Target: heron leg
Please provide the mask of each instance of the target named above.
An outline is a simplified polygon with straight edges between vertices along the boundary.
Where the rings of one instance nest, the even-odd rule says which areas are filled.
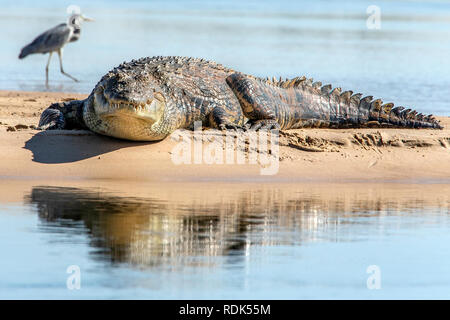
[[[46,87],[49,88],[48,81],[48,72],[49,66],[53,52],[49,52],[49,56],[48,61],[46,67]]]
[[[58,51],[59,60],[60,64],[60,70],[62,74],[70,78],[76,82],[80,82],[77,79],[64,71],[62,61],[62,56],[63,54],[62,49],[61,47]]]

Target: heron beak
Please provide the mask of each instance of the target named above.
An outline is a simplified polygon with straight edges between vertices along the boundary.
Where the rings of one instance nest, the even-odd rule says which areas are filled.
[[[91,22],[96,21],[94,19],[83,15],[80,17],[85,21]]]

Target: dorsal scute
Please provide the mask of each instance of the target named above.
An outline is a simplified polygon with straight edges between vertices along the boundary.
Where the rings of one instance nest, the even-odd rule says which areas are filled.
[[[402,110],[399,116],[401,118],[404,120],[410,119],[409,118],[409,114],[411,110],[412,109],[407,108],[403,110]]]
[[[288,86],[286,87],[291,88],[295,87],[295,82],[296,82],[298,77],[294,78],[290,80],[289,81]]]
[[[306,79],[306,77],[305,76],[301,76],[301,77],[294,78],[296,79],[294,85],[296,87],[302,86],[301,85]]]
[[[357,110],[358,110],[361,100],[362,94],[360,93],[355,93],[357,94],[353,94],[350,98],[350,105],[354,107],[356,111]]]
[[[394,107],[391,111],[392,112],[398,116],[404,109],[404,107],[402,106],[396,106],[398,107]]]
[[[341,95],[342,97],[346,97],[346,98],[350,99],[351,95],[352,97],[353,91],[349,90],[342,92]]]
[[[308,86],[311,87],[313,83],[314,79],[313,81],[313,78],[309,78],[311,79],[306,79],[303,83],[304,86]]]
[[[284,79],[286,80],[280,81],[280,87],[284,88],[288,88],[289,86],[290,80],[288,79]]]
[[[290,79],[287,78],[283,80],[281,77],[277,79],[278,78],[273,77],[271,78],[267,77],[264,79],[260,79],[261,82],[274,86],[286,89],[291,88],[296,88],[304,86],[305,82],[308,81],[305,76],[301,76],[303,77],[297,77]],[[308,79],[311,80],[313,79]]]
[[[344,91],[344,92],[340,94],[340,102],[343,103],[349,104],[350,103],[350,99],[353,92],[351,91]]]
[[[330,95],[336,96],[340,96],[342,89],[339,87],[335,87],[330,93]]]
[[[386,103],[381,106],[382,113],[383,112],[387,114],[390,114],[391,110],[393,109],[394,105],[393,103]]]
[[[332,88],[332,85],[330,84],[328,84],[323,86],[322,85],[321,90],[322,94],[327,95],[329,95]]]
[[[351,101],[357,101],[359,105],[359,101],[360,102],[362,95],[362,93],[356,93],[351,96]]]
[[[292,78],[294,79],[286,80],[285,87],[288,88],[293,88],[295,85],[297,78]]]
[[[367,103],[369,103],[373,100],[373,96],[366,96],[362,98],[361,101],[363,101]]]
[[[383,103],[381,99],[376,99],[371,102],[371,112],[372,110],[375,111],[380,111],[381,109],[381,107],[382,103]]]
[[[320,89],[322,85],[322,82],[318,81],[315,82],[311,85],[316,89]]]

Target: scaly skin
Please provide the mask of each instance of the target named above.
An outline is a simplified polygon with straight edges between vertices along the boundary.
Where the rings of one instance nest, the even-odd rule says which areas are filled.
[[[331,89],[331,85],[322,85],[304,77],[282,81],[263,79],[236,72],[219,64],[201,59],[178,57],[154,57],[136,60],[122,64],[104,76],[95,87],[87,99],[53,104],[42,113],[39,125],[40,129],[62,129],[87,128],[98,133],[124,139],[142,141],[153,141],[163,139],[177,129],[183,128],[192,129],[195,121],[202,121],[203,126],[225,130],[242,128],[253,129],[288,129],[310,127],[326,127],[337,128],[378,126],[383,127],[427,128],[441,129],[439,122],[432,116],[426,116],[402,107],[394,108],[392,103],[383,104],[381,100],[377,100],[347,91],[342,93],[340,88]]]

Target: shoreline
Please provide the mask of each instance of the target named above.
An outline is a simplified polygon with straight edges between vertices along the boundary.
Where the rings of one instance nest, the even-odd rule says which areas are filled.
[[[167,138],[160,142],[130,142],[97,135],[89,131],[41,131],[35,130],[41,112],[52,103],[72,99],[83,99],[88,95],[71,93],[0,91],[0,151],[3,156],[0,160],[0,180],[91,180],[132,180],[138,182],[212,182],[241,183],[328,183],[332,182],[353,183],[363,182],[382,183],[450,183],[450,117],[437,117],[443,126],[444,130],[416,129],[385,129],[378,128],[356,129],[300,129],[281,131],[279,138],[279,166],[275,175],[261,175],[261,167],[257,164],[173,164],[171,157],[177,142]],[[207,130],[213,136],[223,135],[215,130]]]

